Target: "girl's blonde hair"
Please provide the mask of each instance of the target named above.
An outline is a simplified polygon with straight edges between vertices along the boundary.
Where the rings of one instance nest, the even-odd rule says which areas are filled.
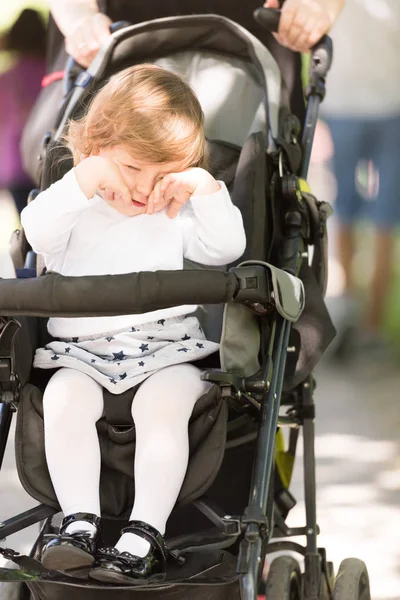
[[[122,146],[140,160],[156,163],[181,162],[183,168],[198,166],[205,167],[204,115],[197,97],[187,83],[179,76],[167,70],[151,64],[142,64],[128,68],[113,76],[94,98],[85,116],[78,120],[71,121],[66,136],[67,144],[71,150],[76,164],[82,159],[82,155],[89,155],[102,149],[117,146]]]

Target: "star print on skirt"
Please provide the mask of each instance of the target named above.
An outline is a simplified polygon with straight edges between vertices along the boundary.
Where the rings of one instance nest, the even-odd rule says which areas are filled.
[[[89,375],[112,393],[119,394],[135,386],[157,371],[165,367],[186,362],[192,362],[205,357],[218,350],[219,344],[206,340],[197,318],[181,316],[138,325],[127,330],[105,333],[101,336],[77,337],[53,341],[36,351],[33,365],[37,368],[50,369],[65,367],[73,368]]]

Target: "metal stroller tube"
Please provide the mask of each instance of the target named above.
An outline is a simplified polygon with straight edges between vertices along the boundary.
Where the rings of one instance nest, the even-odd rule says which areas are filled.
[[[306,96],[308,100],[306,117],[302,139],[302,147],[303,155],[300,176],[305,179],[307,178],[316,124],[318,118],[319,106],[325,95],[325,79],[332,62],[333,52],[332,39],[328,36],[323,36],[319,42],[314,46],[311,52],[309,79],[309,84],[306,91]]]
[[[306,91],[306,96],[308,100],[306,117],[303,131],[302,142],[302,164],[300,174],[302,178],[306,179],[308,172],[315,129],[318,117],[319,105],[325,95],[325,79],[332,62],[333,50],[332,40],[329,36],[324,35],[311,50],[309,78],[309,84]],[[269,31],[274,32],[278,32],[281,13],[279,9],[270,9],[262,7],[254,11],[254,18],[259,24]]]
[[[246,527],[240,549],[238,565],[238,572],[243,573],[242,590],[244,600],[253,600],[256,596],[259,562],[262,552],[263,536],[268,539],[270,532],[272,512],[268,505],[268,500],[274,460],[275,437],[284,377],[291,324],[288,320],[278,317],[273,332],[273,345],[272,358],[264,365],[258,374],[259,380],[268,381],[262,402],[258,432],[256,456],[264,459],[260,461],[256,459],[251,484],[249,503],[242,520]],[[307,91],[308,104],[302,140],[302,159],[299,176],[306,178],[308,171],[319,106],[325,94],[325,77],[330,66],[332,57],[332,42],[325,35],[312,50],[310,69],[310,84]],[[285,214],[282,260],[283,264],[279,267],[294,275],[297,273],[302,221],[300,213],[294,208]],[[306,580],[306,598],[316,598],[315,589],[319,584],[319,557],[316,546],[315,528],[315,498],[311,498],[313,507],[307,512],[307,522],[312,524],[312,533],[307,532],[307,562],[316,576],[311,584]],[[277,31],[279,27],[280,10],[260,8],[254,12],[255,20],[270,31]],[[315,463],[313,446],[307,456],[308,463]],[[312,396],[304,401],[306,406],[312,405]],[[307,431],[308,435],[313,426],[311,421]],[[271,378],[271,361],[273,365]],[[312,494],[316,493],[314,485]]]

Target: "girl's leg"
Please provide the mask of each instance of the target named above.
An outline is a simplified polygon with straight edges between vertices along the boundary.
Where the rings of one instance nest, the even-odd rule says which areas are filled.
[[[103,395],[101,385],[85,374],[68,368],[62,368],[53,375],[45,390],[43,399],[44,417],[45,445],[46,458],[51,479],[60,505],[65,516],[80,512],[94,514],[100,517],[99,485],[101,464],[99,443],[95,423],[101,418],[103,410]],[[79,530],[94,532],[94,526],[84,521],[76,521],[65,530],[69,533]]]
[[[162,369],[144,382],[137,392],[132,405],[132,413],[136,430],[135,474],[135,500],[130,520],[144,521],[157,529],[160,533],[164,535],[167,520],[175,504],[186,473],[189,455],[188,424],[195,402],[209,389],[210,384],[200,379],[200,370],[189,364],[181,364]],[[132,533],[124,533],[115,547],[121,552],[127,551],[136,556],[145,556],[149,549],[149,543]]]

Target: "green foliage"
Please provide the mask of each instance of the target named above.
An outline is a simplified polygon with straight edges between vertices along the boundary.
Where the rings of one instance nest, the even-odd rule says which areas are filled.
[[[48,4],[47,0],[13,0],[9,2],[2,1],[0,0],[0,38],[2,33],[8,30],[20,13],[25,8],[32,8],[37,10],[42,14],[45,21],[47,21],[48,15]],[[6,70],[12,66],[14,58],[11,54],[0,50],[0,73]]]
[[[23,8],[32,8],[41,12],[46,20],[48,13],[48,2],[45,0],[14,0],[7,2],[3,0],[0,4],[0,31],[2,32],[10,27]]]

